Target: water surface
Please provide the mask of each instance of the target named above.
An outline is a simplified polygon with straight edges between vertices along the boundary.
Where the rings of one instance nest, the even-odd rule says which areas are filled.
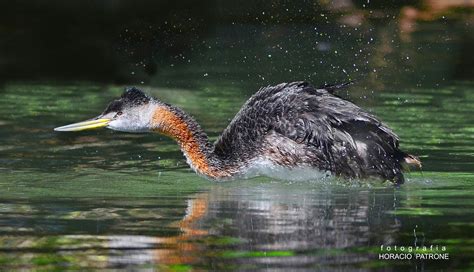
[[[351,70],[352,77],[365,74],[361,82],[340,94],[373,112],[397,132],[403,149],[421,157],[424,170],[406,173],[406,184],[396,187],[375,181],[316,180],[305,182],[291,182],[262,178],[222,183],[210,182],[195,175],[186,164],[176,144],[165,136],[141,134],[137,135],[103,130],[74,133],[55,133],[53,127],[89,118],[101,112],[107,103],[122,92],[123,86],[91,83],[19,82],[4,85],[1,90],[0,107],[0,189],[0,265],[6,269],[54,269],[73,268],[90,269],[109,268],[189,270],[260,269],[321,269],[330,270],[351,269],[423,270],[428,268],[473,269],[474,249],[474,118],[474,81],[446,80],[441,76],[451,60],[445,55],[437,57],[440,51],[457,46],[456,40],[439,41],[431,28],[414,36],[412,43],[388,42],[393,48],[384,50],[384,34],[391,31],[389,27],[376,44],[363,50],[372,52],[354,60],[358,65],[344,62],[345,56],[326,56],[325,63],[342,63],[341,67],[361,65],[361,70]],[[247,48],[264,60],[237,61],[232,69],[219,67],[215,59],[231,62],[245,56],[252,56],[248,52],[225,47],[227,41],[232,44],[238,37],[224,37],[217,32],[218,49],[206,50],[191,64],[162,70],[151,85],[140,85],[150,94],[177,105],[194,115],[214,140],[245,101],[259,86],[297,79],[308,79],[318,84],[337,76],[338,67],[324,72],[324,63],[306,66],[297,61],[310,55],[296,56],[299,51],[291,50],[288,57],[278,56],[280,51],[269,54],[256,43],[242,39],[240,48]],[[381,245],[417,246],[444,245],[451,258],[446,261],[387,261],[378,259]],[[350,55],[359,50],[357,42],[351,49],[343,50],[344,39],[331,47]],[[432,58],[443,65],[436,67],[425,65]],[[284,35],[294,36],[293,30],[277,29]],[[423,54],[417,52],[417,42],[423,45]],[[421,67],[422,78],[412,74]],[[288,59],[284,70],[268,67],[279,67]],[[288,68],[299,73],[293,77]],[[369,59],[371,65],[363,65]]]

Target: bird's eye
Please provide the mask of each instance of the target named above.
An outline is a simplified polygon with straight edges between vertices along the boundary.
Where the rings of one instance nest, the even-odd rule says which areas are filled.
[[[124,113],[120,111],[116,113],[116,116],[119,116],[123,114]]]

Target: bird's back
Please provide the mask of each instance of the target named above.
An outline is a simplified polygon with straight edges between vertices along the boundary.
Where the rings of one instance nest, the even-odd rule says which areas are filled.
[[[398,137],[385,125],[374,116],[350,102],[332,94],[336,86],[318,89],[304,82],[293,82],[262,88],[247,101],[216,142],[214,153],[233,167],[246,165],[258,158],[264,157],[276,164],[290,168],[294,167],[309,166],[338,175],[352,178],[373,176],[398,182],[403,182],[403,176],[401,172],[401,162],[407,154],[401,152],[398,148]]]

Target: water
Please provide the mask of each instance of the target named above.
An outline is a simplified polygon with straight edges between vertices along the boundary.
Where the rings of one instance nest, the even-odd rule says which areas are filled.
[[[452,71],[453,59],[442,53],[460,47],[455,31],[448,33],[444,26],[433,23],[413,34],[410,41],[391,41],[393,25],[374,31],[375,43],[368,45],[348,44],[346,39],[329,39],[308,53],[310,39],[298,39],[299,32],[294,29],[240,26],[237,30],[247,29],[242,36],[228,37],[230,27],[218,29],[189,65],[168,63],[148,84],[139,84],[149,93],[166,101],[180,106],[197,118],[212,139],[216,138],[245,101],[259,86],[298,79],[307,79],[317,84],[338,79],[361,79],[354,87],[340,93],[373,112],[393,128],[401,138],[401,148],[421,157],[424,170],[406,173],[407,183],[397,188],[377,181],[348,183],[342,180],[291,182],[260,178],[222,183],[210,182],[199,177],[190,170],[174,142],[161,135],[136,135],[103,130],[74,133],[55,133],[54,127],[89,118],[101,112],[109,100],[120,95],[124,87],[110,84],[41,82],[16,82],[2,86],[0,102],[0,189],[0,266],[6,269],[92,269],[109,268],[186,270],[265,269],[385,270],[461,269],[472,270],[474,266],[474,135],[474,80],[446,78],[447,71]],[[445,246],[450,260],[379,260],[380,246]],[[281,45],[287,49],[261,47],[271,35],[300,41]],[[361,49],[361,57],[352,56]],[[313,29],[309,25],[297,29]]]

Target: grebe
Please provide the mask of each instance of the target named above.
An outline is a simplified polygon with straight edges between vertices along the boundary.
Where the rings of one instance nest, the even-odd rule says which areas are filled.
[[[146,132],[157,132],[168,136],[176,140],[185,156],[189,165],[199,174],[211,179],[222,180],[263,175],[286,179],[309,179],[331,174],[348,178],[363,178],[374,177],[400,184],[404,182],[402,170],[404,165],[420,165],[420,161],[415,157],[399,150],[399,139],[393,131],[371,114],[352,103],[334,94],[335,90],[351,84],[327,85],[316,89],[306,82],[292,82],[262,88],[247,101],[214,144],[210,143],[208,137],[195,120],[181,109],[151,97],[134,87],[126,89],[120,98],[111,102],[102,114],[90,120],[55,128],[55,131],[77,131],[105,127],[117,131],[141,133]]]

